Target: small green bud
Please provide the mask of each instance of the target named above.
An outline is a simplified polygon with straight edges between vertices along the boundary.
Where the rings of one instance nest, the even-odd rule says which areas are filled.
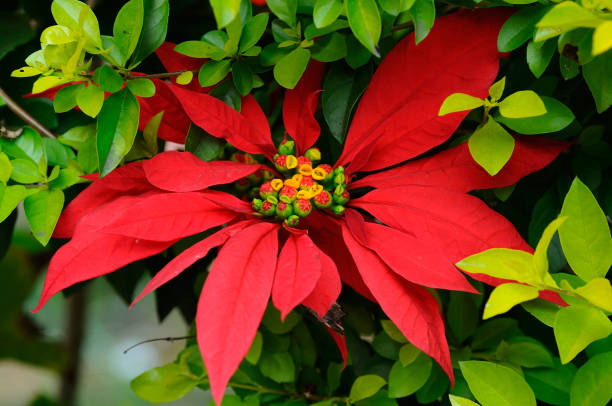
[[[290,227],[295,227],[299,224],[299,220],[300,218],[296,215],[290,215],[285,221],[286,224]]]
[[[275,213],[276,205],[268,201],[264,201],[261,206],[260,213],[266,216],[273,216]]]
[[[256,199],[258,198],[254,199],[253,200],[251,206],[252,207],[254,211],[258,211],[259,212],[261,210],[263,202],[261,199]]]
[[[341,205],[335,205],[337,206],[333,206],[332,210],[334,214],[339,216],[343,215],[345,211],[345,207]]]
[[[343,205],[345,204],[349,201],[350,197],[350,196],[349,192],[345,190],[343,186],[338,186],[334,192],[333,197],[333,202],[339,205]],[[337,193],[338,189],[342,189],[341,193]]]
[[[345,174],[343,173],[336,173],[334,177],[334,184],[339,185],[343,185],[345,182]]]
[[[305,217],[309,215],[311,213],[312,209],[312,205],[310,201],[311,200],[303,199],[298,199],[293,202],[293,206],[294,212],[297,215],[301,217]]]
[[[319,149],[314,147],[309,149],[303,155],[312,161],[317,161],[321,160],[321,153]]]
[[[285,155],[290,155],[295,153],[295,142],[291,140],[284,140],[279,146],[278,150],[280,154]]]
[[[281,200],[276,207],[276,211],[275,211],[277,216],[282,219],[286,219],[287,218],[293,214],[293,209],[291,203],[288,204],[282,201]]]

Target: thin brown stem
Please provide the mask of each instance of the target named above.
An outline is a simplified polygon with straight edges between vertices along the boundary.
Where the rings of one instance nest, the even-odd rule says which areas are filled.
[[[66,344],[68,351],[68,364],[61,376],[60,398],[63,405],[71,406],[75,404],[81,369],[81,348],[85,332],[86,296],[86,288],[82,288],[73,294],[68,303],[68,327]]]
[[[198,73],[200,70],[183,70],[181,71],[171,72],[151,74],[139,75],[134,75],[128,72],[124,77],[129,80],[145,78],[150,79],[162,79],[174,77],[178,76],[186,72]]]
[[[0,96],[5,102],[8,108],[25,122],[41,134],[49,138],[57,138],[57,136],[26,111],[18,104],[0,87]]]
[[[398,31],[400,30],[412,28],[414,25],[415,24],[411,21],[408,22],[396,25],[391,28],[391,31]]]

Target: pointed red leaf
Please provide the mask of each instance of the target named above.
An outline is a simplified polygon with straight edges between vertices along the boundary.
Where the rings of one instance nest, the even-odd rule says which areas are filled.
[[[391,169],[367,176],[351,184],[351,188],[370,186],[378,188],[386,188],[407,185],[422,185],[437,186],[457,191],[466,192],[476,189],[482,189],[502,187],[514,184],[521,178],[546,166],[562,152],[569,144],[564,142],[533,136],[517,136],[515,148],[511,159],[497,175],[491,176],[475,162],[470,153],[466,143],[444,150],[430,157],[415,160]]]
[[[347,228],[343,226],[343,235],[345,242],[355,261],[364,281],[385,313],[397,326],[404,335],[411,343],[438,362],[454,384],[454,379],[449,350],[444,331],[444,324],[439,312],[439,307],[435,298],[423,288],[404,280],[391,271],[375,253],[358,243]]]
[[[98,230],[105,224],[141,198],[128,196],[119,198],[88,213],[78,224],[73,238],[56,252],[49,265],[43,289],[39,303],[34,311],[38,311],[46,303],[49,298],[58,292],[76,283],[109,273],[134,261],[151,256],[164,250],[177,241],[175,240],[162,242],[152,241],[102,233]]]
[[[348,357],[348,353],[345,336],[337,333],[330,328],[326,326],[327,331],[328,331],[332,338],[335,342],[339,350],[343,360],[343,369],[346,368]]]
[[[84,190],[63,210],[54,232],[53,236],[57,238],[70,238],[77,224],[84,215],[102,205],[112,201],[122,196],[129,195],[138,195],[150,191],[157,190],[147,182],[142,166],[142,162],[135,162],[119,167],[100,180],[96,174],[95,181]]]
[[[407,233],[377,223],[365,223],[365,228],[368,239],[367,247],[376,252],[391,270],[410,282],[432,288],[454,290],[478,293],[469,283],[462,274],[454,265],[440,250],[438,246],[424,242]]]
[[[317,107],[319,96],[319,92],[322,87],[322,81],[325,68],[325,64],[311,59],[307,69],[294,89],[286,91],[283,106],[283,119],[287,133],[292,137],[296,144],[298,154],[302,154],[316,142],[320,133],[320,126],[314,116]]]
[[[321,275],[321,260],[319,256],[319,251],[307,234],[290,234],[283,246],[278,259],[272,291],[272,301],[281,314],[281,319],[284,320],[286,316],[312,292]]]
[[[320,319],[326,314],[334,302],[337,300],[342,288],[341,282],[337,267],[333,260],[317,248],[321,264],[321,275],[317,283],[312,291],[301,303],[317,313]]]
[[[270,158],[277,152],[268,133],[261,133],[256,126],[239,113],[220,100],[206,94],[195,92],[170,84],[170,88],[178,98],[185,112],[194,123],[215,137],[224,139],[238,149],[245,152],[264,155]]]
[[[255,172],[263,166],[256,164],[246,164],[230,161],[202,161],[190,152],[168,151],[157,155],[151,159],[143,161],[143,167],[148,181],[153,185],[164,190],[178,192],[190,192],[205,189],[211,186],[232,183]]]
[[[462,193],[436,187],[412,185],[375,190],[358,199],[351,200],[350,205],[361,208],[369,212],[384,224],[413,235],[424,242],[438,245],[451,262],[454,263],[468,256],[490,248],[501,247],[531,251],[531,249],[508,220],[488,207],[485,203],[473,196]]]
[[[196,316],[196,326],[198,342],[210,380],[210,385],[214,400],[220,405],[226,385],[250,347],[266,308],[272,287],[278,251],[278,241],[277,232],[280,226],[274,223],[261,222],[244,229],[231,238],[220,251],[212,266],[201,293]]]
[[[231,237],[246,227],[254,224],[254,220],[247,220],[232,225],[222,229],[188,248],[173,259],[153,277],[138,296],[132,303],[130,307],[134,305],[148,294],[173,279],[198,260],[204,258],[211,249],[222,245]]]
[[[241,113],[256,129],[259,133],[263,135],[265,139],[271,139],[271,132],[268,120],[265,114],[257,101],[253,96],[250,94],[242,98],[241,109]]]
[[[187,192],[185,193],[160,193],[140,199],[102,227],[101,231],[108,233],[156,241],[167,241],[174,240],[189,236],[226,223],[237,217],[238,213],[221,206],[207,198],[207,192]]]
[[[508,14],[505,10],[483,10],[459,12],[438,18],[429,35],[416,46],[412,33],[403,39],[382,61],[360,102],[348,134],[343,153],[338,163],[344,165],[351,161],[350,172],[375,170],[387,167],[417,156],[448,139],[468,112],[456,113],[440,117],[438,113],[444,99],[452,93],[461,92],[480,97],[487,96],[489,87],[497,75],[498,67],[497,35]]]

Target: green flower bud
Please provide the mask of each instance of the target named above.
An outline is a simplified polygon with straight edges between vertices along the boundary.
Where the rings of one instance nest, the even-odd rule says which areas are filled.
[[[290,215],[285,221],[286,224],[290,227],[295,227],[298,225],[299,221],[300,218],[296,215]]]
[[[328,191],[324,190],[322,192],[313,198],[313,200],[315,207],[320,208],[318,209],[329,208],[333,203],[332,197],[331,195]]]
[[[305,156],[312,161],[317,161],[321,160],[321,153],[319,149],[314,147],[309,149],[304,153],[304,157]]]
[[[275,211],[277,216],[282,219],[286,219],[287,218],[293,214],[293,209],[291,204],[290,203],[288,204],[283,201],[280,201],[276,207]]]
[[[350,197],[350,196],[349,192],[345,190],[343,186],[338,186],[334,192],[333,197],[333,202],[339,205],[343,205],[345,204],[349,201]],[[342,190],[338,193],[337,194],[339,188],[340,189]]]
[[[333,206],[332,210],[334,214],[338,215],[339,216],[343,215],[345,211],[345,207],[341,205],[335,205],[337,206]]]
[[[310,201],[311,200],[303,199],[298,199],[293,202],[293,206],[294,212],[297,215],[301,217],[305,217],[309,215],[311,213],[312,209],[312,205]]]
[[[273,216],[275,213],[276,205],[268,201],[264,201],[261,206],[260,213],[266,216]]]
[[[280,143],[278,150],[281,155],[287,155],[294,154],[295,152],[295,142],[291,140],[286,140]]]
[[[263,202],[261,199],[256,199],[258,198],[254,199],[253,200],[251,206],[252,207],[254,211],[258,211],[259,212],[261,210]]]

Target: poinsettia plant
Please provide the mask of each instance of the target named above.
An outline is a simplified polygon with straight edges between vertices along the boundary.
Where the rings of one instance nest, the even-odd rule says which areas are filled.
[[[164,379],[186,379],[176,394],[182,395],[198,384],[210,388],[216,404],[222,404],[227,387],[259,393],[243,400],[259,404],[297,395],[274,385],[291,382],[268,362],[258,373],[247,367],[260,361],[262,345],[292,330],[291,316],[307,308],[326,328],[339,349],[338,383],[346,365],[358,367],[351,351],[351,304],[342,311],[344,298],[356,292],[360,306],[376,306],[386,318],[373,344],[377,354],[396,361],[388,374],[389,388],[382,393],[387,377],[362,367],[347,397],[333,395],[338,386],[328,383],[328,394],[304,388],[301,397],[326,404],[363,402],[412,395],[435,375],[430,357],[440,372],[432,393],[446,393],[441,381],[454,386],[458,359],[462,379],[483,406],[499,400],[475,384],[478,373],[491,373],[499,380],[529,387],[513,370],[489,370],[492,359],[504,364],[508,343],[501,341],[495,353],[474,361],[460,347],[465,338],[454,320],[449,334],[443,315],[445,300],[481,294],[482,284],[518,287],[501,299],[492,295],[502,306],[536,300],[539,306],[574,307],[567,292],[549,279],[534,288],[516,272],[498,272],[476,262],[481,252],[517,252],[522,259],[534,252],[513,223],[489,205],[491,196],[505,202],[519,180],[550,165],[571,143],[539,134],[560,132],[574,121],[573,112],[543,89],[528,90],[512,85],[514,92],[504,98],[508,42],[525,42],[539,24],[549,24],[559,9],[533,11],[543,22],[520,20],[508,7],[468,10],[453,5],[436,19],[434,2],[319,1],[309,6],[291,0],[268,1],[257,15],[248,1],[210,2],[217,26],[198,41],[165,42],[169,2],[131,0],[117,13],[112,36],[101,36],[96,16],[86,4],[76,0],[54,0],[51,10],[57,24],[42,31],[40,49],[13,76],[37,76],[30,98],[50,98],[57,113],[76,109],[96,120],[96,125],[68,131],[57,139],[42,139],[35,131],[1,142],[0,163],[11,169],[0,188],[0,218],[5,219],[22,199],[34,236],[45,245],[51,237],[69,240],[52,253],[36,312],[56,294],[79,283],[118,271],[145,258],[162,257],[163,262],[132,305],[209,258],[215,258],[205,273],[194,318],[196,343],[190,343],[173,366],[133,380],[134,391],[149,401],[173,400],[149,396],[146,387],[166,385]],[[135,70],[154,51],[167,72],[151,74]],[[63,208],[64,190],[87,181],[92,181]],[[598,33],[608,20],[605,6],[592,17]],[[531,72],[535,52],[547,52],[547,44],[528,47]],[[539,261],[555,231],[544,231],[545,246],[534,251]],[[270,11],[276,17],[270,24],[272,43],[257,45],[267,33]],[[392,354],[380,347],[384,339],[402,347]],[[349,69],[364,73],[366,81],[353,74],[346,85],[341,82]],[[408,384],[411,368],[426,379]],[[602,45],[601,34],[591,35],[599,55]],[[595,301],[599,319],[610,308]],[[312,368],[317,364],[302,353],[300,362]],[[521,367],[553,365],[547,361],[517,365]],[[97,54],[104,63],[94,66],[88,56]],[[499,254],[492,262],[503,268],[506,258]],[[461,396],[450,396],[451,404],[466,404]],[[281,317],[271,326],[272,305]],[[291,339],[309,336],[307,327]],[[609,284],[598,282],[607,296]],[[471,273],[468,279],[456,266]],[[368,335],[356,329],[364,342]]]

